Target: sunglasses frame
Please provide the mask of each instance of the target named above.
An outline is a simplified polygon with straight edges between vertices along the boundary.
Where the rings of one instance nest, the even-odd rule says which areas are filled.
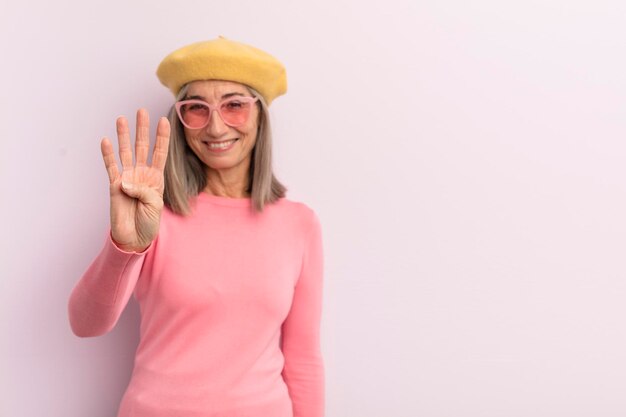
[[[205,127],[209,124],[211,117],[216,109],[220,116],[220,117],[225,124],[232,127],[237,127],[246,123],[247,119],[240,124],[231,124],[226,121],[223,116],[220,109],[223,104],[230,101],[236,101],[250,103],[254,103],[258,101],[260,97],[246,96],[237,96],[235,97],[229,97],[222,100],[215,105],[212,105],[205,101],[197,99],[182,100],[175,103],[176,111],[179,119],[184,126],[190,129],[201,129]],[[182,111],[181,109],[184,104],[192,104],[194,103],[205,105],[209,110],[209,114],[206,123],[199,127],[191,127],[183,120]]]

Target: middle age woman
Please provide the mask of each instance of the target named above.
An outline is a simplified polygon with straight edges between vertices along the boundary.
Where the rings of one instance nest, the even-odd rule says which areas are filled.
[[[76,335],[86,337],[102,335],[113,329],[132,294],[139,302],[141,314],[140,341],[136,354],[132,376],[119,408],[118,417],[212,416],[217,417],[322,417],[324,413],[324,368],[320,345],[323,281],[323,257],[321,225],[316,212],[304,203],[285,198],[286,189],[275,177],[272,170],[272,148],[268,108],[273,99],[286,93],[286,72],[278,59],[257,48],[221,37],[213,40],[194,43],[170,53],[156,70],[160,80],[177,97],[168,119],[160,118],[151,164],[146,160],[149,152],[148,113],[138,110],[134,166],[127,120],[121,116],[117,122],[119,153],[122,169],[118,168],[111,142],[105,137],[100,145],[110,182],[111,224],[102,249],[73,289],[68,306],[71,326]]]

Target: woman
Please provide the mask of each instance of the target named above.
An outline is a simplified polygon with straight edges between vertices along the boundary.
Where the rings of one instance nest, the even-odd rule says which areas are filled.
[[[285,188],[273,175],[271,165],[271,137],[267,107],[274,98],[287,92],[284,67],[275,58],[256,48],[220,37],[214,40],[187,45],[164,58],[157,71],[158,78],[177,96],[168,118],[159,120],[151,165],[147,163],[149,144],[147,111],[138,110],[135,147],[136,163],[134,167],[127,121],[122,116],[116,120],[122,170],[118,168],[110,141],[105,137],[100,145],[110,181],[111,223],[103,248],[72,291],[68,307],[72,332],[81,337],[99,336],[113,329],[132,293],[138,301],[141,313],[140,342],[137,348],[132,376],[119,408],[118,417],[293,417],[319,417],[324,415],[324,370],[320,347],[323,263],[321,227],[316,213],[305,204],[285,199]]]

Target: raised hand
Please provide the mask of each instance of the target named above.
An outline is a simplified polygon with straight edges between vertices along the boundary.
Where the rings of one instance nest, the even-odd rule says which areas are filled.
[[[164,171],[169,145],[170,127],[168,119],[163,117],[159,120],[151,167],[147,165],[149,149],[149,115],[145,109],[138,109],[137,115],[135,147],[136,163],[134,167],[128,123],[125,117],[120,116],[116,122],[122,173],[118,168],[112,144],[108,138],[103,138],[101,142],[101,150],[110,182],[110,203],[111,237],[120,249],[127,251],[141,252],[147,248],[157,235],[163,206],[164,178]]]

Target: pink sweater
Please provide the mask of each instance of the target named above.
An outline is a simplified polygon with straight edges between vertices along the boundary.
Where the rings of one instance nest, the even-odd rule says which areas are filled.
[[[144,253],[131,253],[120,250],[111,239],[109,230],[102,250],[73,289],[68,304],[69,319],[74,334],[83,337],[99,336],[114,328],[132,293],[139,304],[141,313],[140,340],[136,353],[132,376],[119,408],[118,417],[322,417],[324,413],[324,367],[320,347],[320,331],[323,285],[323,257],[321,227],[316,213],[304,204],[283,198],[257,214],[252,211],[251,199],[234,199],[201,193],[198,197],[189,199],[195,212],[189,217],[178,216],[166,207],[163,212],[158,236]]]

